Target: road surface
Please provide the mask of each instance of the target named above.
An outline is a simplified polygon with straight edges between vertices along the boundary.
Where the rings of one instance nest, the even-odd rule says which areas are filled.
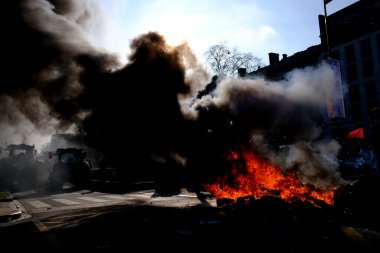
[[[41,192],[16,193],[17,200],[31,217],[30,221],[0,228],[0,250],[10,249],[17,252],[22,251],[77,252],[75,251],[92,252],[163,251],[189,251],[234,252],[248,250],[257,252],[380,252],[380,236],[376,232],[352,227],[341,223],[324,210],[307,205],[289,205],[279,200],[269,199],[231,208],[217,208],[215,199],[209,197],[200,201],[195,194],[183,190],[178,194],[170,196],[156,196],[154,189],[122,193],[83,190],[49,194]]]
[[[78,209],[87,209],[97,207],[102,207],[116,205],[146,205],[170,207],[177,207],[181,208],[199,205],[206,205],[216,207],[216,200],[212,198],[205,200],[199,200],[195,194],[182,189],[181,193],[174,195],[165,197],[156,195],[154,190],[137,191],[121,194],[116,194],[100,192],[88,190],[84,190],[51,194],[35,191],[15,194],[14,196],[29,214],[33,215],[43,213],[50,213],[60,211]]]

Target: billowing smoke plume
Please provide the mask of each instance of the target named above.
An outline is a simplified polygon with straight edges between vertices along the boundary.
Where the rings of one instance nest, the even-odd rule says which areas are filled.
[[[96,148],[103,154],[108,165],[119,168],[127,181],[137,177],[158,176],[166,183],[184,179],[198,185],[208,181],[216,180],[217,176],[227,172],[229,168],[225,158],[228,153],[242,146],[250,147],[285,170],[290,169],[296,162],[299,175],[305,182],[321,186],[339,183],[340,179],[336,171],[335,156],[340,147],[334,142],[321,138],[323,124],[322,109],[325,103],[325,92],[334,80],[332,72],[320,68],[294,71],[282,82],[269,82],[263,79],[241,80],[231,79],[221,80],[213,94],[197,98],[196,93],[210,78],[198,63],[188,46],[171,47],[166,44],[164,37],[154,32],[140,35],[131,42],[131,51],[128,64],[121,68],[116,57],[95,47],[86,39],[97,21],[96,8],[91,1],[61,0],[8,0],[3,5],[3,10],[13,14],[1,17],[2,24],[7,24],[2,41],[3,57],[3,70],[0,79],[0,141],[34,143],[56,132],[72,131],[84,134],[84,141],[90,146]]]
[[[326,188],[332,185],[337,185],[343,182],[337,170],[338,166],[337,157],[340,147],[336,141],[324,138],[323,133],[325,120],[323,116],[326,104],[326,94],[331,94],[335,78],[331,69],[322,66],[315,68],[308,68],[301,70],[295,70],[287,75],[284,81],[276,82],[271,82],[258,77],[244,80],[229,79],[221,81],[213,94],[204,96],[192,105],[193,114],[198,114],[198,119],[205,122],[204,130],[217,139],[215,146],[208,149],[212,150],[226,144],[250,146],[254,151],[264,157],[268,158],[271,162],[284,170],[296,169],[299,177],[306,183],[311,183],[318,187]],[[211,118],[216,118],[217,120],[207,121]],[[222,145],[220,138],[225,140]]]
[[[95,59],[101,58],[99,68],[108,69],[117,64],[116,58],[95,48],[85,38],[92,28],[93,19],[98,16],[94,13],[95,9],[91,1],[33,0],[17,0],[15,1],[4,1],[3,10],[9,15],[2,15],[1,19],[4,29],[1,43],[2,47],[2,74],[0,78],[0,107],[2,112],[0,117],[1,132],[0,136],[1,146],[5,142],[35,144],[39,146],[49,139],[52,133],[63,131],[81,131],[80,123],[84,117],[88,113],[79,106],[75,99],[84,89],[78,78],[83,69],[77,59],[82,55],[89,55]]]

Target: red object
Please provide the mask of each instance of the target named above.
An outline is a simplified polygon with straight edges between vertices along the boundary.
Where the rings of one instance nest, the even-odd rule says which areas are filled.
[[[349,132],[347,138],[357,138],[364,139],[364,129],[362,128],[357,128],[359,129],[355,129]]]

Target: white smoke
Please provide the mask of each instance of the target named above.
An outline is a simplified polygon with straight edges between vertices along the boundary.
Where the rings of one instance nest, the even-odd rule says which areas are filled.
[[[287,74],[284,80],[276,82],[267,80],[261,77],[252,77],[252,79],[225,79],[220,82],[214,94],[204,96],[200,99],[195,100],[187,110],[197,116],[199,111],[208,108],[217,108],[221,110],[228,111],[236,132],[248,131],[252,148],[258,153],[285,171],[291,169],[296,171],[299,178],[305,183],[312,184],[319,188],[327,188],[344,182],[337,170],[338,166],[337,157],[341,146],[335,140],[322,138],[324,117],[326,119],[326,105],[327,99],[326,94],[333,94],[334,90],[335,78],[333,71],[329,68],[319,66],[302,69],[297,69]],[[276,135],[276,139],[271,138]]]
[[[3,143],[0,143],[0,147],[6,144],[4,143],[12,144],[23,144],[34,145],[38,148],[42,148],[40,147],[49,140],[51,134],[55,132],[55,130],[58,125],[58,121],[49,115],[50,111],[48,107],[43,103],[39,97],[32,94],[26,93],[24,98],[21,100],[15,99],[9,96],[4,95],[0,96],[0,104],[2,105],[0,109],[1,116],[0,127],[0,139]],[[34,118],[38,118],[38,124],[36,124],[30,120],[31,119],[25,115],[32,114]]]

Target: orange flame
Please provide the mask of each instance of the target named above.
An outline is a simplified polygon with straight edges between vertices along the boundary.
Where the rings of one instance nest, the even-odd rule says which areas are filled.
[[[231,175],[226,175],[217,182],[204,185],[205,189],[219,199],[226,198],[236,200],[241,197],[246,197],[251,196],[255,199],[259,199],[265,196],[276,196],[290,203],[295,200],[308,201],[317,207],[316,200],[323,201],[332,206],[334,202],[334,189],[326,191],[318,189],[313,186],[304,184],[293,174],[283,174],[280,169],[272,165],[266,160],[250,152],[243,151],[241,156],[236,152],[232,152],[228,159],[233,165]],[[243,161],[244,172],[239,165],[239,161]]]

